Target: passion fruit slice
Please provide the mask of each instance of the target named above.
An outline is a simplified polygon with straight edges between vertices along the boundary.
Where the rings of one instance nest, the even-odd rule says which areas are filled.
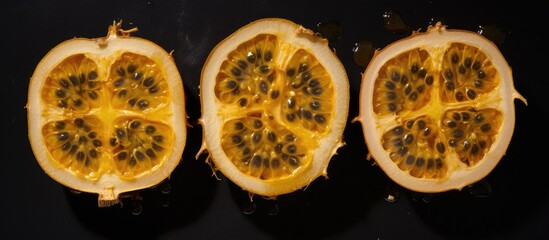
[[[312,31],[285,19],[269,18],[257,20],[243,27],[219,43],[210,54],[203,68],[201,79],[202,124],[204,133],[203,149],[210,153],[207,162],[249,193],[271,198],[303,188],[321,175],[326,176],[328,163],[338,148],[343,145],[342,139],[348,112],[349,90],[347,75],[340,61],[328,45],[328,41],[315,35]]]
[[[37,161],[48,175],[63,185],[76,190],[99,194],[99,206],[109,206],[118,203],[120,194],[153,186],[167,178],[180,161],[186,140],[186,123],[185,100],[182,81],[171,55],[155,43],[129,34],[138,29],[126,30],[121,29],[121,22],[115,23],[109,28],[107,37],[93,39],[77,38],[65,41],[49,51],[36,67],[29,86],[27,107],[29,136],[31,145]]]
[[[377,52],[364,73],[360,93],[360,115],[355,119],[361,122],[370,157],[374,160],[393,181],[409,189],[420,192],[440,192],[462,188],[478,181],[488,175],[504,155],[512,137],[515,122],[514,99],[521,99],[526,105],[526,100],[515,90],[511,69],[498,48],[490,41],[477,33],[461,30],[448,30],[441,22],[423,32],[415,32],[409,37],[396,42]]]

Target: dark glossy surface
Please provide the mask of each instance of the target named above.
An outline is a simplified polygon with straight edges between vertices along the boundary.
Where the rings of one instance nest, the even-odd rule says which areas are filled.
[[[284,239],[291,238],[314,239],[549,239],[549,203],[546,147],[548,110],[546,98],[549,85],[545,72],[547,46],[545,19],[541,6],[526,4],[524,10],[517,9],[517,2],[489,4],[479,1],[238,1],[211,2],[205,1],[35,1],[26,0],[0,3],[0,19],[2,34],[2,86],[4,113],[2,118],[4,131],[2,144],[3,162],[0,168],[2,191],[0,199],[1,215],[0,233],[3,239],[116,239]],[[393,33],[383,27],[383,13],[395,10],[412,30],[423,29],[434,20],[442,20],[448,27],[478,31],[481,26],[497,27],[505,36],[497,35],[501,50],[512,67],[517,90],[528,99],[528,106],[516,101],[517,120],[514,137],[506,155],[490,175],[474,186],[460,191],[427,195],[410,192],[392,184],[380,169],[366,159],[367,151],[360,124],[350,122],[358,113],[358,98],[362,68],[353,62],[353,48],[356,42],[367,39],[380,49],[392,41],[408,36],[411,32]],[[122,19],[124,28],[139,27],[134,36],[146,38],[171,51],[183,78],[187,97],[187,110],[192,124],[182,162],[164,185],[140,192],[140,198],[126,198],[122,206],[98,209],[95,195],[73,193],[47,176],[35,161],[27,138],[26,97],[28,81],[41,58],[55,45],[73,37],[98,37],[106,35],[107,28],[113,21]],[[351,100],[348,125],[345,134],[346,145],[334,157],[328,169],[329,179],[317,179],[306,190],[280,197],[276,202],[256,198],[250,203],[247,194],[219,174],[221,181],[213,177],[203,155],[198,161],[193,158],[200,148],[202,129],[196,122],[200,116],[199,83],[201,68],[212,48],[220,41],[243,25],[262,17],[283,17],[315,30],[318,23],[335,21],[341,24],[342,35],[331,43],[347,70],[351,87]],[[394,202],[384,200],[389,192],[398,197]]]

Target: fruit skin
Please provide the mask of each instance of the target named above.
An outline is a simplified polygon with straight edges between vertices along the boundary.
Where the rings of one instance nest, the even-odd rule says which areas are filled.
[[[327,167],[332,156],[336,154],[338,149],[345,145],[343,141],[343,132],[347,120],[349,96],[349,86],[345,69],[335,54],[328,46],[328,41],[314,34],[314,32],[286,19],[276,18],[266,18],[257,20],[241,28],[226,38],[214,48],[207,59],[202,71],[200,88],[201,92],[202,116],[199,121],[203,129],[203,144],[196,156],[197,160],[204,152],[208,154],[206,161],[211,167],[214,175],[218,169],[228,178],[252,196],[257,195],[273,199],[283,194],[287,194],[303,188],[322,175],[327,178]],[[214,80],[220,65],[230,51],[235,48],[241,43],[263,33],[274,34],[285,40],[291,39],[297,47],[303,47],[314,53],[319,60],[330,72],[335,84],[335,98],[338,105],[333,108],[338,119],[332,123],[331,133],[320,141],[320,146],[315,150],[314,159],[308,168],[292,177],[275,180],[258,180],[241,173],[231,162],[222,150],[219,139],[220,135],[221,121],[216,115],[217,107],[216,100],[213,96]]]
[[[369,151],[367,159],[374,159],[377,165],[394,181],[400,185],[413,191],[430,193],[443,192],[451,190],[460,190],[464,187],[480,180],[490,173],[504,155],[513,135],[515,119],[515,109],[514,100],[518,99],[527,105],[526,99],[517,92],[513,85],[513,78],[511,69],[496,45],[481,35],[473,32],[455,29],[449,30],[439,22],[434,26],[430,26],[426,32],[413,32],[411,36],[395,42],[376,52],[367,67],[363,75],[360,94],[360,113],[352,122],[360,122],[363,128],[363,133]],[[503,112],[504,118],[496,145],[491,148],[480,163],[470,168],[458,169],[445,179],[439,180],[422,179],[413,177],[399,169],[392,161],[380,143],[381,136],[380,132],[376,131],[378,125],[372,107],[373,86],[378,74],[378,71],[385,62],[399,54],[418,47],[427,49],[440,55],[450,42],[462,42],[485,51],[497,69],[502,78],[499,90],[501,104],[499,109]],[[482,107],[481,103],[475,103],[472,107]],[[394,121],[401,121],[398,117]]]
[[[130,36],[131,33],[137,31],[137,27],[127,30],[121,29],[122,21],[114,22],[109,26],[107,36],[98,38],[75,38],[62,42],[49,51],[38,64],[30,80],[27,105],[26,106],[28,116],[29,141],[37,161],[46,174],[59,183],[74,190],[98,194],[98,207],[107,207],[119,204],[121,196],[130,192],[155,186],[164,180],[168,178],[180,161],[185,146],[187,131],[187,119],[185,107],[185,97],[183,89],[183,82],[171,55],[155,43],[146,39]],[[42,114],[43,108],[40,96],[43,80],[56,65],[66,57],[79,53],[94,54],[104,57],[119,54],[120,49],[143,55],[163,64],[163,73],[171,86],[172,96],[170,100],[172,116],[182,123],[172,125],[175,135],[174,146],[167,160],[158,169],[153,169],[152,173],[139,176],[132,180],[122,180],[116,175],[106,173],[96,180],[77,177],[54,164],[43,142],[41,131],[43,123]],[[112,59],[105,62],[98,62],[99,66],[111,63]]]

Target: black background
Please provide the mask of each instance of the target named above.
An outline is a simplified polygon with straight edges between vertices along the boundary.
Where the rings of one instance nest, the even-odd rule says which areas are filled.
[[[418,1],[375,0],[367,1],[163,1],[159,0],[105,1],[68,1],[25,0],[0,4],[2,94],[4,111],[3,122],[2,158],[0,166],[0,233],[3,239],[115,239],[346,239],[547,239],[549,235],[549,202],[546,146],[548,113],[546,93],[549,87],[547,74],[546,21],[541,6],[520,1]],[[383,27],[382,14],[389,10],[396,10],[412,29],[424,29],[434,20],[440,20],[450,28],[460,28],[478,32],[480,26],[496,26],[506,37],[500,48],[513,70],[516,88],[528,101],[528,106],[516,100],[517,119],[515,133],[506,155],[495,169],[481,182],[463,190],[429,195],[415,193],[395,186],[381,170],[366,159],[367,151],[360,124],[351,122],[358,114],[358,99],[362,68],[353,62],[353,46],[359,40],[371,40],[378,49],[411,33],[394,34]],[[123,20],[123,28],[139,27],[134,36],[146,38],[171,51],[182,76],[187,96],[187,112],[192,123],[182,161],[168,180],[157,187],[140,191],[140,198],[126,198],[121,206],[97,208],[97,195],[73,192],[48,177],[36,162],[28,142],[26,108],[28,82],[36,65],[49,50],[62,41],[75,37],[92,38],[106,36],[108,26],[115,20]],[[305,190],[282,196],[275,201],[267,201],[257,197],[250,203],[247,194],[219,174],[221,181],[214,178],[203,156],[195,160],[202,138],[202,128],[195,123],[200,118],[199,85],[201,68],[208,54],[218,42],[240,27],[254,20],[266,17],[283,17],[316,31],[319,22],[338,21],[344,30],[339,40],[330,43],[346,67],[351,87],[351,99],[348,124],[345,133],[345,145],[333,159],[328,169],[329,179],[319,178]],[[388,193],[398,194],[397,202],[389,202],[384,199]]]

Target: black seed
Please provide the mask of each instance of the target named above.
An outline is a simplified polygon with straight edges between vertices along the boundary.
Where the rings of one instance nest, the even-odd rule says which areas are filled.
[[[238,104],[242,107],[245,107],[248,103],[247,99],[245,98],[241,98],[238,100]]]
[[[422,67],[419,71],[418,74],[418,75],[420,78],[424,78],[427,74],[427,69],[426,69]]]
[[[248,63],[246,61],[240,60],[239,60],[237,64],[238,64],[238,66],[242,69],[246,69],[248,67]]]
[[[453,121],[449,120],[448,122],[447,120],[447,124],[450,128],[454,128],[458,125]]]
[[[301,74],[301,79],[303,82],[307,82],[312,76],[310,72],[308,71],[306,71]]]
[[[117,74],[121,77],[124,77],[126,73],[124,69],[123,68],[119,68],[116,70]]]
[[[455,129],[452,134],[453,137],[457,139],[459,139],[465,136],[465,132],[461,129]]]
[[[387,106],[389,111],[393,112],[397,110],[397,107],[395,103],[389,103]]]
[[[405,95],[409,95],[411,93],[412,89],[411,85],[407,84],[405,88],[405,92],[404,90]]]
[[[321,124],[325,123],[325,119],[326,120],[324,116],[321,114],[314,114],[314,118],[317,123]]]
[[[436,148],[439,153],[443,154],[445,151],[445,145],[442,143],[440,142],[436,144]]]
[[[87,143],[88,139],[86,136],[79,136],[78,140],[79,144],[83,144]]]
[[[418,93],[422,93],[424,90],[425,86],[423,85],[419,85],[416,89]]]
[[[127,68],[127,70],[129,73],[133,73],[137,70],[137,66],[133,64],[129,64]]]
[[[396,99],[397,96],[395,92],[387,92],[387,93],[386,95],[389,100],[393,100]]]
[[[58,133],[57,137],[58,141],[64,141],[68,140],[69,136],[69,133],[67,132],[61,132],[59,133]]]
[[[480,148],[485,148],[487,144],[487,142],[483,140],[479,141],[479,144]]]
[[[92,141],[93,145],[93,146],[97,147],[101,147],[102,145],[101,141],[97,139],[95,139]]]
[[[459,62],[459,56],[455,53],[454,54],[453,53],[451,57],[451,61],[454,65],[455,64]]]
[[[154,150],[150,148],[147,148],[145,152],[148,157],[153,159],[156,158],[156,155]]]
[[[297,80],[294,82],[292,82],[291,86],[293,87],[291,88],[297,89],[301,87],[302,85],[303,87],[304,82],[302,81]]]
[[[252,167],[256,168],[260,167],[261,163],[261,157],[258,155],[254,155],[251,160]]]
[[[273,90],[271,93],[271,98],[273,99],[277,99],[279,97],[280,93],[278,90]]]
[[[137,73],[134,73],[133,78],[135,81],[136,79],[136,81],[141,79],[143,75],[141,72],[136,72]]]
[[[487,132],[491,130],[491,125],[488,123],[486,123],[482,125],[481,126],[480,128],[482,132]]]
[[[303,110],[303,107],[301,110],[304,118],[309,120],[311,119],[313,115],[310,111],[306,110]]]
[[[460,91],[459,91],[455,93],[455,96],[456,100],[461,101],[463,101],[465,97],[464,98],[464,94]]]
[[[62,87],[67,88],[69,87],[69,83],[68,80],[64,79],[61,79],[59,82],[59,83]]]
[[[126,136],[126,131],[125,133],[124,129],[120,128],[118,128],[114,131],[116,132],[116,137],[117,135],[118,139],[124,139]]]
[[[291,122],[295,120],[295,115],[294,113],[288,114],[287,112],[286,117],[286,119]]]
[[[152,94],[157,93],[160,89],[158,85],[156,85],[148,89],[149,93]]]
[[[293,154],[295,154],[297,150],[297,148],[295,144],[291,144],[286,147],[288,153]]]
[[[418,120],[417,123],[418,129],[423,130],[425,128],[426,124],[424,120]]]
[[[451,80],[453,79],[453,75],[454,75],[452,70],[451,69],[447,69],[446,71],[445,69],[444,75],[447,80]]]
[[[130,123],[130,128],[135,129],[137,129],[141,124],[141,122],[137,120],[135,120]]]
[[[111,137],[113,138],[110,138],[109,143],[111,146],[116,146],[118,142],[118,141],[115,137]]]
[[[286,75],[289,77],[293,77],[295,74],[295,70],[294,68],[290,68],[286,71]]]
[[[481,88],[483,85],[483,81],[479,80],[475,80],[474,82],[474,86],[478,88]]]
[[[251,148],[249,147],[245,147],[242,152],[244,156],[249,154],[251,152]]]
[[[309,105],[310,105],[311,109],[316,110],[320,109],[321,105],[322,104],[318,101],[311,101]]]
[[[460,121],[461,119],[461,115],[459,113],[455,112],[452,114],[452,118],[456,121]]]
[[[393,131],[393,135],[398,136],[402,134],[403,134],[404,130],[405,129],[401,126],[396,126],[398,127],[393,128],[392,133]]]
[[[95,80],[98,76],[97,72],[95,71],[91,71],[88,75],[88,79],[91,80]]]
[[[119,91],[118,94],[117,94],[119,98],[124,98],[127,94],[128,91],[125,89],[123,89]]]
[[[408,155],[405,160],[405,162],[407,165],[411,165],[413,164],[415,160],[415,156],[411,155]],[[422,157],[418,158],[418,161],[420,158]]]
[[[280,163],[278,158],[274,158],[272,159],[270,164],[272,168],[276,169],[277,168],[280,166]]]
[[[254,127],[257,129],[261,128],[263,125],[262,121],[258,119],[254,120]]]
[[[269,158],[264,158],[263,161],[263,165],[265,168],[269,168],[270,167],[269,164],[270,166]]]
[[[305,71],[308,70],[308,66],[307,63],[302,63],[299,65],[298,72],[301,73]]]
[[[472,66],[473,70],[477,71],[478,70],[481,68],[481,63],[479,61],[475,61]]]
[[[402,77],[400,81],[401,84],[406,84],[408,81],[408,77],[406,75],[402,75]]]
[[[269,90],[269,88],[268,84],[265,80],[261,80],[259,86],[260,90],[263,94],[267,94]]]
[[[481,71],[478,71],[477,76],[478,78],[483,79],[486,77],[486,72],[482,71],[484,70],[479,70]]]
[[[412,64],[412,66],[410,68],[410,72],[414,74],[418,72],[419,70],[419,66],[416,64]]]
[[[248,52],[247,55],[247,61],[251,63],[255,63],[256,58],[253,52]]]
[[[78,86],[80,83],[77,77],[71,75],[70,77],[69,75],[69,79],[73,86]]]
[[[94,149],[90,149],[88,152],[88,155],[89,153],[90,157],[95,158],[97,158],[98,154],[96,150]]]
[[[418,94],[417,96],[417,92],[413,91],[415,92],[413,92],[408,96],[410,101],[414,101],[417,100]]]
[[[436,158],[435,161],[435,165],[437,169],[441,169],[443,167],[443,163],[441,158]]]
[[[288,98],[287,103],[287,105],[289,109],[293,109],[295,106],[296,102],[294,98],[293,97],[289,97],[291,98]]]
[[[144,109],[148,107],[149,106],[149,102],[147,100],[143,99],[142,99],[137,102],[137,106],[141,109]]]
[[[403,156],[407,154],[409,150],[408,147],[401,147],[397,152],[398,155],[402,157]]]
[[[276,140],[276,134],[273,132],[268,132],[268,135],[267,136],[269,141],[271,142],[275,142]]]
[[[233,143],[236,144],[237,144],[241,143],[243,139],[242,138],[240,135],[233,135],[231,138]]]
[[[151,125],[149,125],[145,127],[145,132],[150,135],[154,133],[156,130],[157,129],[153,126]]]
[[[423,157],[419,157],[418,159],[417,157],[416,166],[418,167],[422,167],[425,163],[425,159]]]
[[[299,166],[299,160],[298,158],[294,156],[290,156],[288,159],[288,163],[293,166],[295,167]]]
[[[114,82],[114,86],[116,87],[120,87],[124,85],[125,80],[122,78],[120,79],[119,79]]]
[[[89,92],[88,90],[88,95],[92,100],[97,99],[98,95],[96,91],[90,90]]]
[[[143,85],[146,87],[151,87],[154,83],[154,79],[153,77],[149,77],[144,80],[143,81]]]
[[[279,143],[279,145],[278,143],[275,147],[275,152],[277,153],[281,153],[282,151],[283,145]]]
[[[259,132],[255,132],[252,137],[253,142],[257,144],[258,143],[260,142],[262,138],[262,134]]]
[[[463,121],[467,121],[471,118],[470,117],[469,113],[465,112],[463,112],[461,113]]]
[[[140,151],[136,151],[135,154],[135,158],[136,156],[137,160],[143,161],[145,159],[145,155],[144,153]]]
[[[133,157],[131,157],[128,163],[128,165],[133,166],[135,166],[137,164],[137,160]]]
[[[235,88],[237,86],[237,82],[233,80],[230,80],[226,82],[226,87],[231,90]]]
[[[78,118],[74,119],[74,124],[78,127],[83,127],[84,125],[84,120],[81,118]]]
[[[60,130],[64,129],[66,125],[65,122],[60,121],[56,121],[54,125],[56,129]]]
[[[412,128],[414,124],[414,120],[409,120],[411,121],[406,122],[406,126],[409,130],[410,129]]]
[[[241,161],[246,165],[248,165],[251,159],[251,157],[249,156],[247,156],[241,159]]]
[[[463,143],[463,148],[466,150],[468,150],[471,146],[470,142],[468,140],[464,140]]]
[[[81,106],[83,103],[81,99],[80,98],[75,100],[73,101],[75,102],[73,102],[75,106]]]
[[[466,69],[464,65],[459,65],[458,68],[458,73],[460,74],[464,74],[466,73]]]
[[[125,160],[126,159],[128,155],[126,151],[121,151],[123,152],[119,152],[117,155],[117,159],[121,161],[121,160]]]
[[[281,156],[283,160],[287,161],[290,156],[288,154],[284,153],[282,153]]]
[[[476,98],[477,96],[476,90],[475,92],[473,89],[467,89],[466,92],[467,97],[472,100]]]
[[[393,90],[395,88],[395,84],[392,82],[387,81],[385,84],[385,87],[391,90]]]
[[[238,121],[239,122],[235,122],[234,126],[235,130],[240,130],[244,129],[244,124],[242,122]]]
[[[61,89],[57,89],[55,93],[58,98],[64,98],[66,97],[66,93],[65,91]]]
[[[292,134],[289,134],[285,136],[286,141],[288,142],[292,142],[296,140],[296,136]]]
[[[234,67],[231,69],[231,73],[235,76],[237,77],[240,76],[242,72],[240,68]]]
[[[76,159],[79,161],[83,161],[84,160],[86,155],[85,154],[84,152],[78,151],[76,155]]]
[[[458,146],[457,145],[457,143],[456,139],[450,139],[448,142],[449,146],[454,147]]]
[[[76,145],[71,145],[69,152],[69,154],[73,154],[76,153],[77,149],[78,151],[78,146]]]
[[[157,151],[162,151],[163,149],[164,148],[159,145],[155,143],[152,143],[151,145],[154,150]]]
[[[271,61],[273,56],[271,51],[266,51],[264,56],[264,60],[268,62]]]
[[[270,70],[270,66],[266,65],[262,65],[259,67],[259,71],[264,74],[268,73]]]
[[[414,139],[414,138],[413,134],[409,133],[410,134],[406,134],[403,139],[404,143],[408,145],[412,143]]]
[[[316,79],[309,80],[307,83],[309,87],[318,87],[320,85],[320,81],[319,80],[315,78]]]
[[[321,94],[322,94],[323,90],[321,87],[317,87],[315,88],[311,88],[313,89],[309,91],[314,95],[317,96]]]
[[[450,91],[454,90],[455,88],[454,82],[450,81],[446,81],[445,84],[446,89]]]
[[[435,163],[434,159],[430,158],[427,160],[427,169],[432,170],[435,164]]]
[[[473,144],[470,151],[471,151],[471,153],[475,155],[476,154],[480,151],[478,150],[480,150],[478,145],[474,144]]]
[[[464,60],[464,64],[467,68],[471,67],[472,63],[472,61],[470,57],[468,57]]]
[[[474,121],[475,123],[479,123],[483,121],[484,120],[484,116],[480,113],[478,114],[474,117]]]
[[[399,72],[396,71],[392,71],[391,74],[391,79],[396,82],[400,80],[401,76]]]
[[[402,147],[403,145],[403,140],[400,138],[396,138],[392,140],[393,145],[397,147]]]

